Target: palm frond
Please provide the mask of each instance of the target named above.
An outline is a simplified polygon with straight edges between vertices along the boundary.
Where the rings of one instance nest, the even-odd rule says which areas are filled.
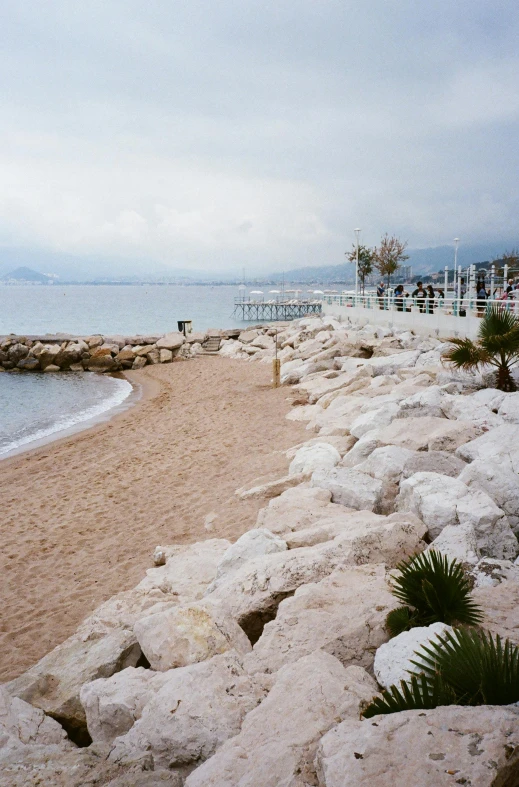
[[[469,625],[477,625],[483,618],[480,610],[470,597],[471,586],[461,563],[456,560],[449,560],[446,556],[435,550],[429,550],[400,563],[397,567],[401,574],[394,581],[392,592],[398,600],[414,608],[418,614],[420,625],[428,625],[434,622],[443,622],[448,624],[461,623]]]
[[[391,611],[386,618],[386,628],[391,638],[396,636],[402,632],[407,631],[416,626],[420,625],[420,621],[419,614],[416,610],[412,610],[409,606],[402,606]]]
[[[439,674],[443,683],[450,687],[455,696],[457,704],[469,705],[490,704],[500,705],[513,703],[519,701],[519,649],[508,640],[503,641],[498,635],[494,636],[488,632],[460,628],[439,636],[416,652],[417,660],[412,661],[413,665],[424,671],[429,682],[434,683]]]
[[[408,681],[400,681],[400,690],[396,685],[392,685],[388,690],[382,690],[382,697],[375,697],[362,714],[365,718],[371,718],[376,715],[393,713],[407,710],[422,709],[431,709],[443,705],[453,704],[453,694],[443,683],[439,675],[431,680],[423,673],[418,675],[413,674]]]
[[[469,370],[476,368],[479,365],[486,362],[486,354],[479,345],[475,344],[471,339],[465,338],[451,337],[448,341],[450,345],[444,352],[442,357],[444,361],[458,368]]]
[[[496,305],[492,305],[487,310],[479,326],[478,336],[480,343],[486,343],[493,340],[497,337],[513,334],[519,330],[519,321],[512,311]]]

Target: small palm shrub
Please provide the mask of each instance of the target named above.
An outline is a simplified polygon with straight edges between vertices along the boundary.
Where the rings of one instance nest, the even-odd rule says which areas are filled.
[[[442,622],[449,625],[458,624],[476,625],[482,621],[481,611],[470,597],[470,583],[460,562],[448,558],[435,550],[429,550],[404,561],[397,566],[401,576],[395,579],[392,592],[395,597],[406,604],[390,612],[385,620],[390,636],[394,636],[415,626],[426,626],[436,622]]]
[[[498,635],[494,636],[489,632],[460,628],[435,639],[416,652],[417,660],[411,663],[422,670],[421,674],[411,674],[409,681],[401,681],[401,689],[392,684],[389,690],[384,690],[381,697],[375,697],[363,714],[366,719],[379,714],[387,714],[406,710],[434,708],[443,705],[504,705],[519,702],[519,649],[507,639],[503,642]]]
[[[503,391],[516,391],[516,386],[511,374],[511,368],[519,362],[519,319],[510,311],[505,308],[494,305],[488,309],[480,324],[477,343],[465,338],[453,337],[448,340],[450,345],[443,356],[445,361],[455,367],[466,370],[473,370],[486,365],[493,366],[496,370],[496,387]]]

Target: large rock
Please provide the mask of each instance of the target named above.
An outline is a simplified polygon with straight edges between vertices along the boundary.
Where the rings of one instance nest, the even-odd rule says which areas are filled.
[[[267,528],[273,533],[280,535],[306,528],[324,517],[329,509],[334,507],[331,503],[331,491],[319,488],[311,488],[305,485],[301,485],[285,491],[280,495],[272,499],[267,506],[259,511],[256,524],[258,528]]]
[[[108,678],[102,678],[84,684],[80,693],[80,699],[85,711],[88,731],[94,743],[111,743],[114,739],[127,733],[141,715],[144,708],[151,698],[169,679],[169,675],[141,667],[135,668],[129,667]]]
[[[514,644],[519,646],[519,582],[517,578],[517,566],[514,573],[509,566],[508,572],[511,576],[515,573],[515,579],[504,580],[499,583],[474,588],[472,595],[475,602],[482,608],[484,615],[483,626],[504,639],[508,638]]]
[[[480,551],[478,547],[476,532],[472,524],[466,523],[467,524],[449,525],[444,527],[442,531],[427,548],[436,550],[447,556],[450,560],[455,559],[467,565],[475,565],[480,558]]]
[[[312,474],[311,485],[329,490],[332,494],[332,501],[354,509],[363,510],[377,511],[382,498],[383,488],[383,482],[355,469],[339,467],[329,471],[317,471]]]
[[[389,375],[394,373],[401,369],[414,367],[421,353],[419,350],[412,350],[382,357],[374,357],[368,360],[373,372],[374,376],[383,375]]]
[[[29,348],[24,344],[17,342],[10,346],[7,352],[10,361],[15,365],[16,365],[24,358],[29,354]]]
[[[454,787],[459,784],[476,787],[511,787],[516,784],[519,767],[519,712],[515,706],[503,707],[490,706],[472,707],[447,706],[429,710],[415,710],[386,715],[363,721],[347,719],[326,734],[319,745],[316,761],[319,787]]]
[[[202,661],[231,650],[243,653],[250,651],[250,643],[243,631],[233,619],[219,605],[207,601],[172,607],[141,618],[133,625],[138,642],[152,669],[163,672],[178,667],[182,667]]]
[[[498,413],[501,418],[508,422],[519,424],[519,392],[514,393],[510,393],[505,396],[499,408]]]
[[[244,500],[252,498],[263,498],[268,500],[281,494],[292,487],[297,486],[307,480],[309,474],[301,474],[288,475],[271,481],[260,482],[261,480],[254,482],[252,487],[245,487],[238,489],[235,493],[240,499]]]
[[[291,463],[289,469],[289,474],[310,474],[317,470],[328,470],[333,468],[340,461],[341,457],[338,451],[331,444],[324,442],[320,442],[310,446],[304,446],[299,449]]]
[[[28,356],[23,358],[16,364],[17,368],[27,371],[34,371],[40,368],[39,360],[32,356]]]
[[[394,445],[418,451],[454,451],[460,446],[474,439],[476,435],[476,430],[470,422],[462,421],[452,421],[445,418],[439,418],[431,416],[419,418],[412,417],[393,420],[391,424],[377,431],[380,445]]]
[[[159,339],[156,343],[157,349],[166,349],[171,351],[179,349],[184,343],[185,339],[183,334],[179,332],[172,332],[165,335]]]
[[[370,475],[377,479],[398,482],[408,462],[412,460],[417,454],[407,449],[396,446],[385,446],[380,448],[375,449],[364,462],[356,466],[357,471]]]
[[[432,641],[438,641],[438,636],[444,636],[446,632],[453,631],[452,627],[440,622],[427,626],[413,628],[394,637],[380,646],[375,654],[374,665],[374,673],[378,682],[382,687],[387,689],[394,684],[400,689],[400,680],[408,681],[411,673],[421,673],[420,668],[410,662],[420,660],[415,654],[421,647]]]
[[[519,425],[510,423],[491,430],[477,438],[459,447],[456,454],[468,462],[479,460],[496,464],[513,473],[519,473]]]
[[[498,558],[513,559],[517,553],[517,541],[503,512],[485,492],[468,488],[464,483],[459,480],[435,473],[420,472],[402,481],[396,503],[397,510],[414,512],[428,526],[430,537],[434,540],[447,525],[468,524],[472,525],[476,534],[478,548],[482,555]]]
[[[359,438],[374,429],[380,429],[390,424],[398,414],[399,410],[399,405],[393,402],[389,402],[379,408],[370,410],[358,416],[352,423],[350,427],[350,432],[354,437]]]
[[[72,748],[72,744],[67,738],[65,731],[58,722],[48,716],[41,710],[16,697],[11,696],[4,687],[0,685],[0,747],[3,750],[7,749],[11,751],[33,745],[47,746],[52,745],[58,745]]]
[[[374,429],[362,436],[345,455],[341,461],[340,466],[347,467],[356,467],[369,457],[374,450],[382,445],[379,440],[379,434],[381,430]]]
[[[279,787],[285,785],[315,784],[315,772],[313,762],[318,741],[325,731],[344,718],[357,718],[364,704],[368,702],[376,691],[376,684],[364,670],[358,667],[345,668],[332,656],[321,651],[316,651],[281,669],[277,675],[275,684],[266,699],[245,717],[240,733],[226,742],[215,755],[191,774],[186,781],[186,787],[236,787],[242,785],[249,787]]]
[[[304,656],[321,649],[334,656],[344,665],[357,665],[368,668],[372,666],[376,649],[386,640],[385,619],[389,611],[399,605],[386,583],[386,573],[384,565],[370,565],[340,568],[321,581],[300,586],[293,597],[287,599],[280,604],[276,618],[265,626],[263,634],[243,663],[252,673],[275,672],[286,664],[292,663]]]
[[[159,590],[164,594],[174,597],[178,603],[192,602],[202,598],[209,584],[215,579],[219,563],[226,551],[231,545],[229,541],[222,539],[210,539],[189,545],[166,547],[161,548],[165,555],[165,565],[147,570],[147,577],[139,583],[136,590],[147,591],[155,589]]]
[[[427,416],[440,417],[444,417],[444,413],[442,408],[444,393],[440,387],[436,386],[431,386],[408,397],[403,399],[400,403],[400,411],[397,417],[423,417]]]
[[[208,593],[213,590],[226,579],[244,565],[247,561],[260,556],[284,551],[288,548],[286,542],[265,528],[257,528],[248,531],[226,550],[218,565],[215,579],[208,587]]]
[[[405,479],[418,472],[433,472],[452,477],[457,477],[468,466],[463,460],[454,454],[446,451],[414,451],[403,467],[402,475]]]
[[[140,717],[126,734],[115,739],[110,756],[111,762],[124,763],[145,756],[151,757],[151,768],[163,767],[174,770],[202,762],[209,757],[229,738],[239,733],[243,719],[264,698],[265,692],[260,683],[246,674],[236,654],[227,653],[204,662],[166,672],[168,679],[158,691],[153,694],[143,709]]]
[[[478,459],[464,466],[459,476],[459,480],[466,484],[471,489],[477,489],[485,491],[504,512],[508,517],[511,527],[515,530],[519,529],[519,476],[508,467],[502,465],[486,459]]]
[[[352,371],[347,371],[340,374],[331,372],[318,376],[300,384],[299,388],[307,392],[310,404],[316,402],[324,395],[347,387],[353,383],[361,379],[367,383],[369,378],[373,375],[373,370],[369,367],[362,366]]]
[[[141,650],[132,631],[121,629],[113,629],[109,634],[96,639],[84,639],[79,635],[75,634],[53,650],[21,676],[5,685],[5,689],[13,696],[18,697],[41,709],[59,721],[74,740],[80,743],[87,741],[85,712],[80,701],[80,690],[84,683],[102,677],[108,677],[128,666],[135,666],[141,656]]]
[[[443,400],[443,409],[448,418],[453,419],[459,419],[472,422],[477,429],[478,434],[488,430],[499,426],[503,423],[503,419],[492,411],[488,406],[475,399],[473,395],[450,396],[446,395]]]

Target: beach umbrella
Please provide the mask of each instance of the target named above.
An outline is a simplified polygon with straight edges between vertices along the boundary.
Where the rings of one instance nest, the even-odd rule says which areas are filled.
[[[323,294],[325,293],[321,290],[315,290],[314,289],[313,294]],[[311,290],[310,292],[312,292]]]
[[[269,291],[269,294],[280,294],[280,290],[274,289]]]
[[[251,291],[250,292],[251,296],[253,294],[261,295],[264,294],[263,291],[255,290]]]

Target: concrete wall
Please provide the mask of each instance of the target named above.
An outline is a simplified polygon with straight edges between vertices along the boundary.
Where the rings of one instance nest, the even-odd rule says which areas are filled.
[[[475,339],[479,330],[480,320],[471,311],[467,310],[467,316],[461,317],[446,314],[440,309],[436,309],[433,314],[424,314],[414,310],[410,312],[401,312],[394,310],[370,309],[323,302],[323,314],[338,318],[344,321],[348,319],[357,324],[367,324],[401,328],[411,330],[419,334],[444,338],[455,336],[463,336]]]

